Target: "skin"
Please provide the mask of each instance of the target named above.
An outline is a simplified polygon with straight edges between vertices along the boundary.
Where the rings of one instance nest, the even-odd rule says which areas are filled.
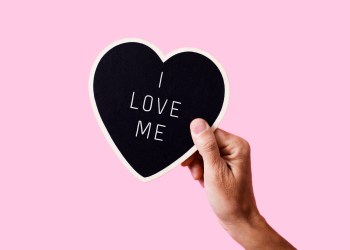
[[[188,167],[194,179],[199,181],[201,185],[205,188],[208,200],[222,227],[228,232],[230,236],[246,249],[295,249],[292,245],[281,236],[270,226],[259,212],[255,200],[253,191],[250,154],[250,147],[248,142],[242,138],[217,128],[214,133],[205,120],[199,118],[192,121],[190,126],[192,138],[198,150],[198,151],[180,165]]]

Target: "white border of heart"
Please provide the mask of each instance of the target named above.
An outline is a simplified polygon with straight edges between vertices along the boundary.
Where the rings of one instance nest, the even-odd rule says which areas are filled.
[[[221,111],[213,124],[211,128],[213,131],[218,127],[219,123],[222,119],[227,109],[229,97],[229,84],[228,79],[226,73],[224,69],[218,61],[211,55],[205,51],[194,48],[183,48],[177,49],[165,55],[153,44],[145,40],[137,38],[126,38],[114,42],[109,45],[101,51],[95,60],[93,64],[90,72],[89,83],[89,94],[94,113],[100,127],[105,137],[118,157],[131,173],[140,180],[144,182],[150,181],[159,177],[163,175],[173,169],[180,164],[195,152],[197,149],[195,145],[191,147],[188,151],[175,161],[165,168],[159,172],[153,175],[148,177],[144,177],[139,174],[134,170],[121,153],[117,147],[114,143],[105,126],[99,114],[95,100],[93,90],[93,81],[95,73],[97,66],[101,59],[109,50],[118,45],[125,43],[131,42],[135,42],[143,44],[153,49],[158,55],[163,62],[164,62],[171,57],[179,53],[186,52],[195,52],[203,55],[210,59],[213,63],[217,66],[221,73],[224,81],[225,91],[224,100]]]

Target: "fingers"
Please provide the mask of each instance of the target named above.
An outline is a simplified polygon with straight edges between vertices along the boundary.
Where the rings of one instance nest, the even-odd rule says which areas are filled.
[[[250,147],[248,142],[242,138],[217,128],[214,134],[212,130],[205,120],[199,118],[192,121],[190,127],[193,141],[199,151],[194,154],[182,163],[181,165],[188,165],[194,179],[200,181],[200,183],[204,184],[204,179],[208,180],[213,183],[222,182],[226,179],[228,175],[243,174],[250,174]]]
[[[213,132],[210,127],[205,120],[198,118],[192,121],[190,125],[191,132],[192,138],[198,150],[204,161],[204,165],[215,166],[220,160],[220,155],[218,146]]]
[[[220,153],[222,158],[230,168],[232,172],[235,176],[242,176],[242,174],[246,176],[251,175],[250,154],[250,147],[248,142],[244,139],[240,137],[227,132],[221,129],[216,129],[215,134],[216,139],[219,147]]]
[[[194,180],[199,180],[203,178],[203,163],[201,159],[197,158],[195,158],[189,166],[190,171]]]
[[[204,173],[203,166],[203,162],[202,158],[197,151],[193,154],[187,159],[183,162],[182,161],[181,166],[188,166],[189,169],[194,180],[199,180],[200,183],[203,182],[203,171]]]
[[[238,157],[242,157],[249,156],[250,151],[250,147],[248,142],[244,139],[240,137],[227,132],[223,130],[218,128],[217,130],[216,128],[215,135],[216,139],[220,152],[221,156],[225,156],[229,155],[236,158]]]
[[[193,160],[197,157],[198,157],[198,151],[193,154],[183,162],[182,161],[181,166],[189,166]]]

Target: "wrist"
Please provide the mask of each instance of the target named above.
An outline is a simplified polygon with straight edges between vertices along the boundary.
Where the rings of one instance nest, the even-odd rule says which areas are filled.
[[[240,244],[246,249],[296,249],[291,245],[270,226],[267,222],[264,217],[259,214],[257,214],[247,219],[238,219],[229,223],[222,223],[225,230],[229,233],[232,238]]]
[[[267,223],[263,216],[262,216],[258,213],[248,217],[250,218],[244,217],[234,217],[236,218],[229,220],[231,221],[220,221],[220,222],[223,227],[233,239],[242,245],[244,245],[245,241],[249,239],[251,240],[253,236],[256,237],[256,233],[259,229],[265,231],[265,230]]]

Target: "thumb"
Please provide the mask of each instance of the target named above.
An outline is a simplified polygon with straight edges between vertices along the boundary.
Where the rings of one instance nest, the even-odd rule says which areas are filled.
[[[209,165],[211,169],[207,171],[212,171],[213,167],[216,167],[220,161],[221,157],[220,156],[219,150],[215,136],[212,130],[206,121],[200,118],[197,118],[192,121],[190,125],[191,133],[193,141],[202,157],[204,162],[204,169],[208,168]]]

